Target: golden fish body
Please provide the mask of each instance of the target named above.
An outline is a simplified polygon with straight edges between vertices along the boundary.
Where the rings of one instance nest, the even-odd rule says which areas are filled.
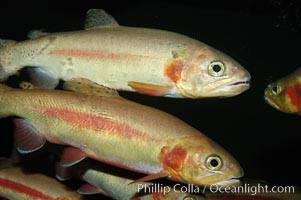
[[[149,174],[154,174],[162,176],[170,176],[171,179],[186,183],[193,183],[199,185],[214,183],[223,184],[230,184],[238,182],[237,178],[243,175],[243,171],[235,159],[227,152],[204,135],[184,122],[164,112],[117,97],[103,97],[63,91],[56,91],[36,89],[28,90],[14,89],[1,85],[0,94],[0,116],[17,116],[22,119],[16,119],[17,130],[16,141],[20,143],[19,151],[27,153],[40,148],[44,143],[44,139],[59,144],[67,144],[81,150],[74,153],[73,149],[65,155],[76,155],[81,152],[92,158],[124,168]]]
[[[249,88],[250,75],[240,64],[228,56],[201,42],[179,34],[167,31],[153,29],[119,26],[116,21],[102,10],[93,9],[87,13],[86,30],[61,33],[46,34],[40,33],[39,37],[27,41],[19,42],[0,40],[0,76],[2,80],[25,66],[37,67],[43,71],[36,72],[42,76],[46,74],[56,81],[62,79],[67,81],[73,78],[85,78],[104,86],[118,90],[127,91],[133,91],[150,95],[189,98],[234,96],[241,93]],[[88,26],[91,18],[100,21],[92,26]],[[103,17],[112,21],[103,22]]]

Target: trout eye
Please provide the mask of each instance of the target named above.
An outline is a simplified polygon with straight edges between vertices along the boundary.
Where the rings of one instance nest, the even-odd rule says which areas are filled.
[[[206,166],[209,170],[213,170],[214,171],[219,170],[222,166],[223,165],[222,160],[219,156],[215,155],[210,155],[212,156],[208,156],[206,160]]]
[[[187,196],[186,196],[182,199],[185,200],[196,200],[193,196],[189,195]]]
[[[225,67],[223,63],[218,61],[213,61],[215,62],[211,62],[208,68],[208,71],[210,75],[215,77],[223,75],[224,71],[225,71]]]
[[[275,85],[271,86],[272,93],[275,95],[278,95],[281,91],[281,87],[278,85]]]

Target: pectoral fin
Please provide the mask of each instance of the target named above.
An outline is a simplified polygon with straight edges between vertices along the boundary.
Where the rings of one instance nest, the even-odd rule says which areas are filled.
[[[85,25],[85,29],[99,28],[104,27],[110,27],[117,26],[119,25],[117,21],[110,15],[103,10],[101,9],[91,9],[87,12],[86,16]]]
[[[44,146],[44,145],[46,141],[45,137],[43,136],[26,120],[17,118],[18,119],[14,119],[15,129],[14,133],[16,146],[19,153],[24,154],[30,153],[39,149]]]
[[[86,158],[87,157],[86,153],[79,149],[74,147],[68,147],[64,149],[61,160],[60,161],[60,165],[63,167],[69,167],[74,165],[80,162]]]
[[[90,184],[84,184],[76,191],[80,194],[86,195],[97,194],[102,194],[106,196],[109,196],[105,191]]]
[[[158,179],[161,178],[168,177],[171,175],[167,172],[163,172],[165,171],[154,174],[151,174],[136,180],[130,183],[131,184],[141,182],[146,182],[152,180]]]
[[[75,78],[77,79],[72,79],[68,81],[66,81],[63,85],[63,89],[85,94],[108,97],[119,97],[119,96],[118,92],[112,89],[98,84],[94,82],[84,78]]]
[[[146,83],[138,82],[130,81],[132,82],[128,82],[128,85],[132,88],[139,93],[144,94],[150,95],[153,96],[163,96],[167,94],[172,88],[173,87],[165,86],[155,85]]]
[[[59,81],[57,78],[53,77],[50,73],[45,70],[40,68],[35,67],[33,68],[26,68],[26,73],[28,73],[30,80],[31,83],[36,86],[40,88],[51,89],[53,89],[58,85]]]

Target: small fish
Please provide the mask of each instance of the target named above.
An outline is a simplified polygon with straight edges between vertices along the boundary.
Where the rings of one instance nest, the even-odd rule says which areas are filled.
[[[54,88],[60,79],[67,81],[74,78],[85,78],[112,89],[124,91],[132,91],[148,95],[181,98],[226,97],[238,95],[249,88],[250,74],[236,61],[219,51],[201,42],[180,34],[161,30],[120,26],[114,18],[101,9],[92,9],[87,12],[85,30],[59,33],[43,33],[36,31],[30,33],[31,39],[21,42],[9,40],[0,40],[0,80],[4,80],[9,76],[16,73],[20,69],[26,66],[37,67],[29,69],[34,85],[46,88]]]
[[[185,183],[191,183],[197,185],[213,184],[226,185],[239,184],[238,178],[243,175],[243,171],[237,161],[226,151],[203,134],[182,121],[166,113],[150,107],[135,103],[115,95],[109,97],[107,93],[111,90],[106,90],[106,97],[94,83],[87,87],[92,82],[84,79],[76,79],[71,83],[63,88],[77,91],[75,92],[40,89],[29,87],[31,89],[15,89],[0,84],[0,116],[18,116],[14,120],[16,126],[15,135],[18,152],[23,153],[30,153],[40,148],[45,144],[46,140],[52,143],[70,145],[64,152],[61,162],[63,166],[71,166],[88,157],[123,168],[150,175],[136,181],[145,181],[164,177],[168,177],[173,180]],[[87,88],[93,88],[90,95]]]
[[[78,194],[56,180],[42,174],[34,173],[27,173],[23,171],[20,167],[6,166],[4,168],[3,164],[4,160],[1,158],[0,169],[0,196],[12,200],[60,200],[79,200],[83,199],[80,194]]]
[[[148,182],[136,183],[131,184],[135,179],[129,178],[131,173],[119,170],[113,167],[104,166],[106,165],[99,163],[83,162],[78,165],[71,168],[65,168],[58,165],[57,169],[58,173],[57,178],[61,180],[65,180],[70,178],[74,175],[79,177],[88,183],[82,185],[77,191],[81,194],[97,194],[99,193],[110,197],[117,200],[127,200],[131,199],[140,200],[206,200],[201,194],[197,194],[199,195],[182,192],[164,184],[160,183],[152,183]]]
[[[267,103],[278,110],[286,113],[290,113],[301,114],[301,68],[299,68],[293,73],[271,84],[269,84],[265,90],[265,95],[264,97]]]

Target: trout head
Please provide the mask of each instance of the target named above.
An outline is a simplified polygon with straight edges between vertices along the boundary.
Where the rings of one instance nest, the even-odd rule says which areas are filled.
[[[227,152],[208,138],[205,140],[197,137],[194,139],[185,139],[181,141],[181,144],[177,144],[171,148],[172,147],[164,147],[161,153],[160,160],[163,165],[163,169],[169,173],[171,179],[185,183],[193,184],[197,185],[202,186],[210,184],[215,184],[221,186],[240,185],[240,181],[236,178],[242,177],[244,173],[241,167],[237,161]]]
[[[265,90],[264,98],[269,105],[275,108],[280,111],[287,113],[300,113],[301,111],[301,69],[300,69],[295,72],[273,83],[269,84]]]
[[[250,86],[250,74],[238,63],[234,60],[228,56],[208,46],[198,46],[193,48],[183,56],[182,62],[183,64],[183,68],[181,72],[181,77],[175,84],[178,91],[183,97],[195,98],[210,97],[228,97],[237,95],[247,90]]]

